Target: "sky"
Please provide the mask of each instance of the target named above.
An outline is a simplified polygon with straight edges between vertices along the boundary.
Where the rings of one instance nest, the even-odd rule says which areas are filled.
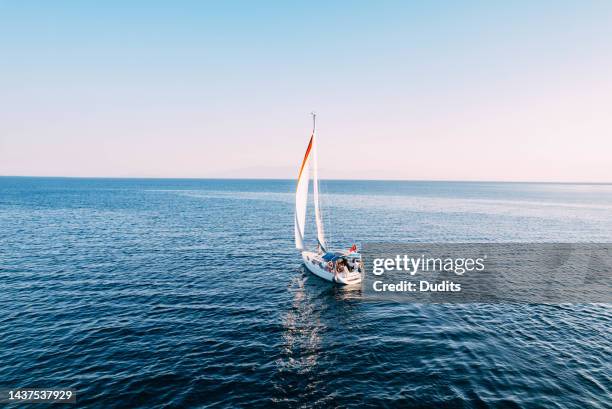
[[[612,1],[514,1],[510,2],[434,1],[211,2],[191,1],[162,2],[0,1],[0,175],[128,177],[202,177],[295,178],[308,141],[313,109],[318,115],[320,177],[327,179],[371,179],[612,182]]]

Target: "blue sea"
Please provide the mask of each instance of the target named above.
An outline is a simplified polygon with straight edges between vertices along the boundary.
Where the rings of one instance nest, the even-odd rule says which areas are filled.
[[[612,307],[606,304],[562,305],[475,304],[429,305],[362,300],[360,289],[339,289],[305,272],[293,243],[293,180],[84,179],[4,177],[0,179],[0,387],[76,388],[78,407],[96,408],[375,407],[435,408],[612,408]],[[369,181],[321,181],[324,218],[331,242],[342,249],[368,242],[612,242],[612,185]],[[314,244],[312,223],[305,233]]]

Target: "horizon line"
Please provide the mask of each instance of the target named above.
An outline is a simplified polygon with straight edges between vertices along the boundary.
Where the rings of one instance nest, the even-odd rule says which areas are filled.
[[[255,177],[162,177],[140,176],[59,176],[55,175],[51,176],[27,175],[0,175],[0,178],[29,178],[52,179],[113,179],[136,180],[259,180],[282,181],[294,181],[297,179],[289,178]],[[574,181],[532,181],[510,180],[479,180],[473,179],[469,180],[435,179],[348,179],[326,178],[321,178],[318,180],[327,181],[344,181],[383,182],[430,182],[453,183],[478,183],[539,184],[564,184],[587,185],[612,185],[612,181],[608,182]]]

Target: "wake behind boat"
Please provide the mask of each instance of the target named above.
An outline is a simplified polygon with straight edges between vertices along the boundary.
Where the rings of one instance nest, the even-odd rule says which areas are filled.
[[[362,279],[363,266],[360,255],[355,244],[348,251],[328,251],[324,231],[319,199],[318,171],[316,137],[316,114],[313,113],[313,131],[302,163],[299,171],[296,191],[295,226],[295,238],[296,248],[301,251],[304,264],[309,271],[319,277],[329,281],[345,285],[359,284]],[[304,249],[304,232],[309,189],[310,173],[312,167],[313,193],[313,198],[317,231],[317,247],[315,251],[308,251]]]

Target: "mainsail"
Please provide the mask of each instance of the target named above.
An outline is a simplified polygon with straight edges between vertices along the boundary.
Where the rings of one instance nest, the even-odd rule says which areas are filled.
[[[324,230],[320,208],[319,197],[318,165],[317,153],[318,151],[317,147],[316,128],[316,116],[313,112],[313,132],[312,137],[313,145],[313,188],[314,204],[315,216],[317,231],[317,237],[318,243],[322,250],[326,252],[326,247],[324,234]]]

